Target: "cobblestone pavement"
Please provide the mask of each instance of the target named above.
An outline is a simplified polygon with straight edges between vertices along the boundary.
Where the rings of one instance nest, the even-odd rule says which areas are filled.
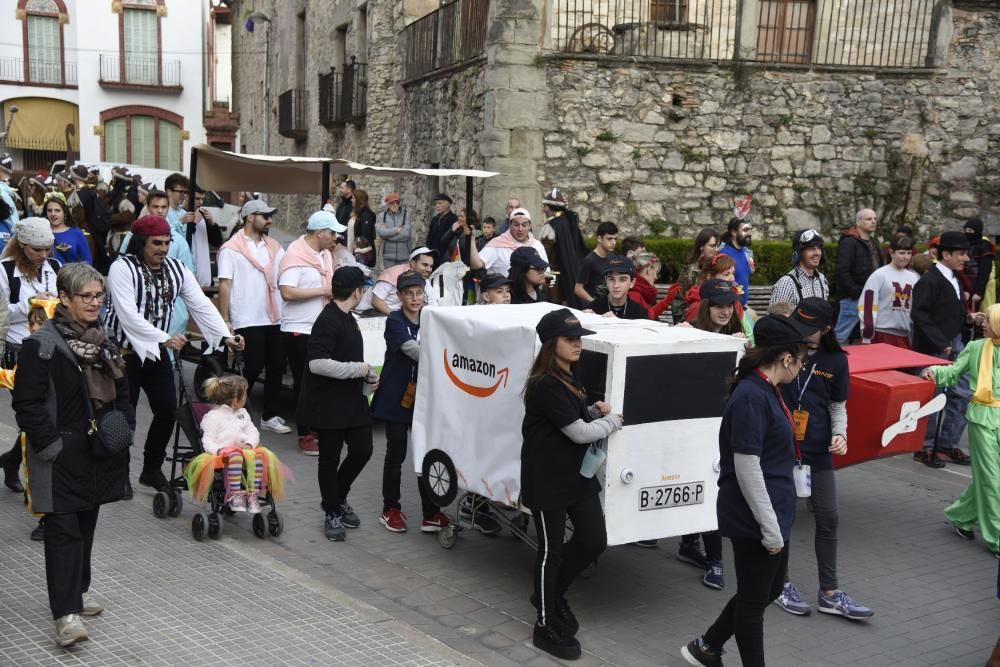
[[[245,517],[227,522],[222,541],[197,543],[190,537],[191,504],[178,519],[154,519],[149,489],[137,487],[134,501],[113,506],[102,513],[96,548],[95,592],[110,606],[106,615],[90,623],[93,638],[63,659],[52,643],[39,545],[26,541],[32,524],[17,496],[0,489],[0,664],[234,664],[257,658],[267,664],[433,664],[465,661],[496,665],[555,665],[530,645],[533,610],[528,601],[534,552],[506,532],[494,538],[465,530],[452,550],[441,549],[436,538],[416,530],[396,535],[379,526],[381,465],[385,442],[381,428],[375,430],[375,453],[349,497],[363,524],[341,544],[323,538],[315,459],[298,454],[293,435],[264,434],[266,443],[296,472],[288,497],[280,506],[286,529],[279,539],[256,540]],[[845,665],[982,666],[1000,631],[1000,602],[996,598],[997,563],[979,542],[965,543],[952,533],[941,512],[965,486],[970,469],[953,466],[935,472],[900,456],[838,472],[840,504],[840,576],[842,588],[877,612],[871,623],[857,623],[816,613],[802,619],[771,606],[764,620],[769,665]],[[569,598],[581,621],[582,665],[683,665],[677,649],[711,624],[735,586],[733,570],[723,593],[702,587],[698,570],[675,560],[676,538],[650,549],[622,546],[609,549],[592,573],[573,587]],[[791,576],[813,603],[817,589],[812,517],[802,505],[792,536]],[[411,526],[419,523],[419,502],[410,460],[404,465],[404,512],[410,511]],[[8,442],[12,416],[7,405],[0,406],[0,442]],[[232,618],[241,619],[241,638],[226,639],[218,629]],[[734,642],[729,643],[726,665],[740,664]],[[142,399],[139,432],[144,434],[149,415]]]

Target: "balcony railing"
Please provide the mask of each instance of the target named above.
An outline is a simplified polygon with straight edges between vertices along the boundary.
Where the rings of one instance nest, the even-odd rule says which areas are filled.
[[[356,58],[352,56],[351,63],[344,66],[341,72],[337,72],[335,68],[331,68],[330,72],[319,76],[319,122],[326,127],[337,127],[347,123],[358,124],[363,123],[367,110],[367,68],[366,64],[356,62]]]
[[[145,58],[132,56],[127,54],[123,57],[120,53],[101,53],[100,58],[100,84],[105,87],[147,87],[178,91],[182,90],[180,67],[181,63],[177,60],[165,60],[157,58]]]
[[[57,62],[36,60],[28,60],[26,69],[24,59],[15,57],[0,57],[0,81],[22,83],[34,85],[61,86],[77,86],[77,70],[76,63],[72,62],[61,63]]]
[[[278,102],[278,132],[283,136],[299,140],[305,139],[307,135],[306,108],[305,101],[306,91],[301,89],[290,89],[280,94]]]
[[[404,78],[410,80],[451,65],[463,62],[481,55],[485,52],[489,10],[489,0],[453,0],[403,29],[401,33],[404,57]]]

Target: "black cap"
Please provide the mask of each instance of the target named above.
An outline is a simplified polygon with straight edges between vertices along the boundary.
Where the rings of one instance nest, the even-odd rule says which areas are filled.
[[[406,288],[415,286],[424,287],[426,286],[426,281],[422,275],[422,274],[414,270],[407,270],[398,276],[396,283],[397,292]]]
[[[963,233],[958,231],[946,231],[940,235],[940,239],[938,245],[938,250],[968,250],[970,246],[969,242]]]
[[[443,193],[439,193],[434,197],[434,201],[444,201],[450,204],[454,203],[453,202],[452,198],[447,195],[448,194]]]
[[[627,275],[634,276],[634,266],[632,260],[623,256],[611,256],[608,261],[603,271],[603,274],[614,273],[629,274]]]
[[[834,310],[831,304],[824,299],[817,297],[810,297],[800,300],[791,316],[797,322],[811,333],[828,327],[832,327],[834,323]]]
[[[358,288],[363,286],[366,278],[360,268],[353,266],[344,266],[336,270],[333,276],[332,284],[334,288]]]
[[[577,316],[569,309],[564,308],[557,310],[551,311],[542,317],[536,327],[536,331],[543,344],[558,336],[577,337],[591,335],[597,332],[583,328]]]
[[[703,282],[699,289],[699,295],[701,299],[707,300],[716,305],[725,305],[735,302],[739,296],[728,281],[720,279],[708,279]]]
[[[498,273],[494,273],[490,272],[480,282],[480,287],[485,290],[498,288],[504,285],[509,285],[513,282],[509,278]]]
[[[544,270],[548,268],[549,264],[543,259],[535,248],[530,246],[522,246],[515,249],[511,255],[510,261],[511,265],[526,265],[540,270]]]
[[[753,329],[755,344],[759,347],[798,344],[806,343],[805,336],[813,332],[806,332],[802,326],[796,320],[776,315],[767,315],[757,320]]]

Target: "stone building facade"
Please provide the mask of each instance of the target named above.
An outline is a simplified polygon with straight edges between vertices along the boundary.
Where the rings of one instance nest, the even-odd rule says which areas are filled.
[[[482,168],[503,174],[476,184],[473,206],[485,215],[502,216],[505,199],[518,196],[533,212],[540,212],[541,192],[554,185],[561,187],[589,230],[609,219],[631,233],[687,236],[703,225],[725,225],[735,197],[752,194],[759,235],[776,239],[808,226],[829,231],[850,221],[858,207],[873,206],[887,223],[910,222],[924,235],[971,217],[983,217],[991,234],[1000,234],[1000,107],[995,91],[1000,84],[1000,3],[970,0],[902,0],[892,3],[862,3],[858,0],[645,0],[638,12],[687,11],[683,16],[603,16],[602,7],[631,6],[629,2],[554,0],[458,0],[452,24],[468,31],[478,1],[488,6],[481,49],[458,40],[463,57],[437,60],[454,36],[437,28],[433,66],[418,60],[422,27],[447,18],[421,0],[323,1],[239,0],[233,4],[236,17],[260,10],[271,17],[270,146],[271,154],[325,155],[390,166]],[[244,152],[263,152],[263,27],[254,31],[234,30],[234,90]],[[353,56],[368,67],[365,116],[327,127],[320,124],[317,80],[333,66],[340,70]],[[464,182],[416,178],[362,181],[376,205],[382,194],[397,189],[419,220],[429,219],[433,194],[442,189],[461,199]],[[773,7],[790,11],[794,4],[810,20],[808,36],[784,40],[785,56],[768,55],[775,42],[763,29]],[[303,132],[295,139],[278,135],[278,95],[297,85],[304,90]],[[285,225],[301,221],[319,200],[276,196],[271,200],[286,209]],[[857,31],[847,24],[851,10],[862,4],[877,9]],[[569,16],[564,7],[589,7],[587,16]]]

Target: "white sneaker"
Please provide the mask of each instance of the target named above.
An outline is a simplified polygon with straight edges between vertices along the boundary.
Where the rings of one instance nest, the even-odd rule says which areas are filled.
[[[247,512],[247,507],[245,497],[241,492],[235,492],[229,502],[230,509],[234,512]]]
[[[286,424],[285,420],[278,416],[275,416],[270,419],[261,421],[261,430],[269,431],[281,434],[285,434],[290,433],[292,429]]]
[[[246,508],[248,513],[253,514],[261,514],[261,509],[258,500],[257,494],[248,494],[246,497]]]
[[[68,614],[55,620],[56,636],[56,642],[62,647],[66,648],[81,641],[85,641],[89,639],[87,630],[85,628],[79,615],[75,614]]]

